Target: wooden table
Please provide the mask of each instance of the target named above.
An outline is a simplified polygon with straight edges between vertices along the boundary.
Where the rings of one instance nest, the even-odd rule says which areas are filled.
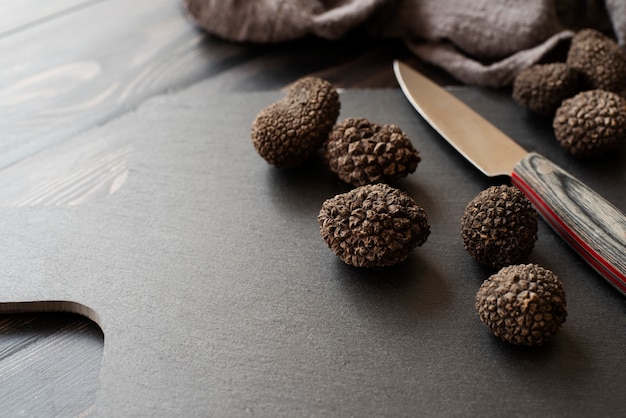
[[[302,76],[313,75],[325,78],[341,88],[397,88],[391,69],[392,59],[402,58],[423,69],[442,83],[455,83],[451,77],[412,58],[399,41],[371,40],[359,33],[339,43],[310,39],[279,45],[235,44],[209,36],[196,28],[186,16],[178,0],[48,0],[44,2],[5,0],[0,6],[0,161],[0,207],[71,205],[93,201],[107,193],[118,172],[109,155],[88,169],[70,154],[60,152],[61,145],[83,133],[130,112],[149,98],[209,80],[215,92],[269,90],[282,88]],[[0,314],[0,415],[55,416],[82,416],[88,414],[96,396],[104,337],[97,325],[82,316],[66,313]]]

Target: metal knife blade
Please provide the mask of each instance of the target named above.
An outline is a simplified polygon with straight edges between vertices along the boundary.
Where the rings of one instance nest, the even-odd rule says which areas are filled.
[[[486,123],[485,119],[460,100],[456,99],[452,94],[440,87],[429,79],[402,62],[394,61],[394,71],[399,84],[406,97],[427,122],[445,139],[467,159],[487,176],[510,175],[514,167],[528,152],[490,123]]]
[[[523,191],[549,225],[601,275],[623,294],[626,295],[626,216],[618,209],[584,184],[544,157],[534,152],[528,152],[453,95],[404,63],[394,60],[394,73],[403,92],[411,104],[434,129],[456,149],[487,176],[508,175],[519,189]]]

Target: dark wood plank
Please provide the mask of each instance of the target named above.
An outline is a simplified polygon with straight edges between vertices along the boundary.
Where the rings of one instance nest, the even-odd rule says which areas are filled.
[[[26,160],[45,151],[58,155],[54,148],[76,134],[106,122],[135,107],[149,97],[176,88],[180,88],[199,80],[208,72],[205,51],[199,45],[204,37],[182,15],[178,2],[170,0],[127,2],[118,0],[99,3],[75,13],[49,21],[0,40],[0,50],[11,51],[0,58],[0,67],[7,69],[0,74],[0,110],[3,116],[0,120],[0,129],[4,134],[0,149],[0,170],[12,169],[0,172],[0,187],[15,184],[15,178],[24,178],[20,191],[24,196],[14,198],[17,205],[21,202],[48,203],[45,199],[32,197],[53,194],[67,199],[51,199],[50,204],[67,204],[76,199],[76,193],[68,193],[82,183],[86,191],[97,195],[99,188],[108,191],[123,173],[123,164],[110,173],[108,165],[102,168],[108,175],[106,182],[92,172],[68,182],[68,172],[76,172],[73,164],[74,158],[69,158],[66,166],[58,165],[58,174],[48,180],[33,177],[32,164],[41,165],[41,160],[22,164]],[[227,60],[237,51],[225,42],[220,51],[215,51],[217,59],[208,67],[219,67],[220,61]],[[103,148],[101,155],[91,155],[87,158],[109,160],[123,150]],[[75,153],[82,155],[83,151],[77,148]]]
[[[44,1],[30,0],[3,0],[0,4],[0,37],[9,36],[18,32],[70,13],[97,3],[104,0],[48,0]]]
[[[89,409],[95,400],[99,372],[103,348],[103,334],[97,326],[83,317],[73,314],[56,313],[43,315],[30,314],[10,315],[0,314],[0,399],[2,406],[1,416],[78,416]]]

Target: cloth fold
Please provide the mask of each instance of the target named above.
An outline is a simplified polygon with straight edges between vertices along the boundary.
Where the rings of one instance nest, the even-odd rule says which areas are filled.
[[[183,0],[191,16],[206,31],[229,40],[262,43],[278,43],[312,35],[332,40],[340,39],[358,28],[365,28],[371,37],[397,38],[405,41],[411,51],[420,58],[444,69],[464,83],[485,86],[499,87],[509,85],[519,71],[541,60],[562,43],[568,41],[577,29],[589,27],[597,29],[615,38],[623,49],[626,43],[626,1],[620,0],[339,0]]]

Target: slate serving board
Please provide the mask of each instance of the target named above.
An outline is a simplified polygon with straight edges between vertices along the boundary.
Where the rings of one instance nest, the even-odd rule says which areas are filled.
[[[545,347],[528,349],[502,343],[485,330],[474,310],[474,294],[492,270],[479,265],[465,253],[460,239],[459,221],[465,205],[482,189],[508,180],[484,178],[421,120],[398,90],[342,91],[342,117],[362,116],[378,123],[395,123],[408,133],[424,158],[414,175],[393,184],[411,194],[429,215],[432,233],[428,241],[399,266],[364,271],[346,266],[331,253],[319,236],[316,217],[323,200],[348,190],[316,159],[299,169],[280,171],[268,165],[252,150],[248,128],[259,109],[284,95],[277,92],[208,95],[202,83],[190,89],[150,101],[135,112],[84,135],[93,137],[112,136],[122,147],[133,146],[127,181],[116,193],[97,202],[71,207],[1,209],[3,278],[0,282],[0,311],[73,310],[91,317],[104,329],[105,343],[99,394],[93,413],[98,416],[439,416],[466,415],[617,416],[623,413],[623,388],[626,384],[626,306],[624,298],[584,263],[541,222],[538,242],[530,260],[556,272],[565,284],[569,314],[561,334]],[[555,144],[548,122],[518,108],[505,93],[458,87],[452,91],[529,149],[542,153],[603,194],[620,209],[625,211],[626,154],[622,151],[600,161],[576,161]]]

